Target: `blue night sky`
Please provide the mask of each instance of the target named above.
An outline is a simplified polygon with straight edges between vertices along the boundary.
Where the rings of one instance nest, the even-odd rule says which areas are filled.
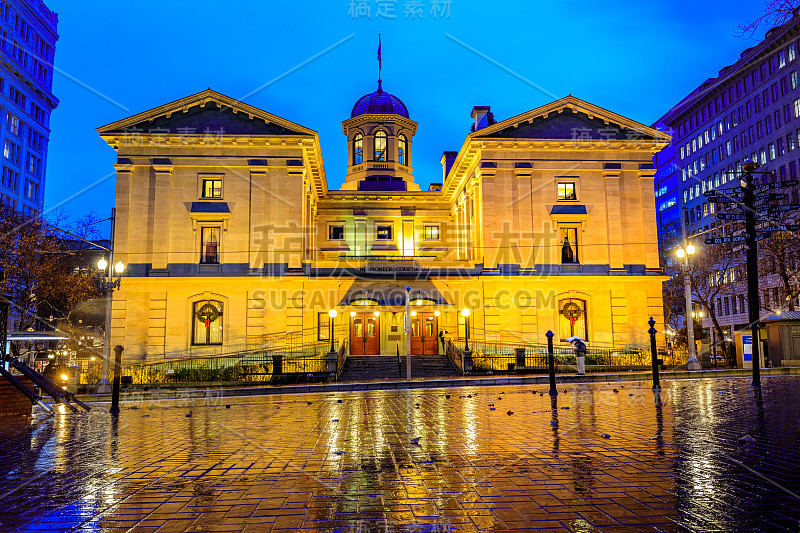
[[[537,2],[526,0],[450,0],[448,17],[431,15],[433,0],[352,0],[203,2],[161,1],[114,2],[91,0],[45,0],[60,16],[54,92],[61,102],[52,117],[44,208],[62,206],[77,216],[91,211],[105,218],[113,205],[115,152],[100,139],[95,128],[208,88],[239,99],[333,46],[337,46],[247,98],[246,102],[319,132],[329,187],[336,190],[344,180],[347,142],[340,128],[358,97],[375,90],[377,75],[377,33],[382,32],[384,89],[401,98],[420,127],[415,137],[414,174],[420,186],[441,181],[441,151],[459,149],[469,131],[473,105],[490,105],[498,122],[569,94],[649,125],[689,92],[763,37],[764,27],[753,41],[734,36],[736,25],[759,17],[763,2],[732,0],[645,2]],[[405,19],[405,9],[416,2],[422,5],[422,18]],[[370,5],[370,16],[351,17],[351,4]],[[377,17],[380,5],[394,6],[395,19]]]

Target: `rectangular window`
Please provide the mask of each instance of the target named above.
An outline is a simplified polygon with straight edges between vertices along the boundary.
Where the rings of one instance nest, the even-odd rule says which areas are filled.
[[[439,229],[440,229],[438,225],[424,225],[424,239],[429,240],[439,240],[440,236]]]
[[[790,179],[794,179],[798,177],[797,170],[797,162],[792,160],[789,164],[789,177]]]
[[[796,70],[790,74],[791,87],[792,89],[796,89],[798,85],[798,74]]]
[[[577,244],[577,228],[560,228],[560,237],[559,241],[561,245],[561,253],[562,263],[579,263]]]
[[[17,89],[12,85],[10,88],[10,96],[12,101],[19,107],[24,109],[25,103],[25,95]]]
[[[771,116],[767,116],[764,120],[765,128],[765,134],[770,134],[772,130],[772,118]]]
[[[800,117],[800,99],[795,99],[793,102],[794,114],[794,118],[796,118]]]
[[[2,172],[2,177],[3,185],[9,189],[15,192],[18,190],[19,184],[19,174],[9,168],[4,166]]]
[[[27,168],[29,173],[36,176],[40,176],[41,168],[41,159],[37,157],[30,153],[28,153],[27,156],[28,161],[27,162]]]
[[[4,158],[17,164],[21,163],[20,162],[20,149],[18,145],[11,141],[7,139],[4,144]]]
[[[770,143],[768,147],[769,153],[769,158],[770,160],[774,160],[777,154],[776,153],[776,148],[774,143]]]
[[[202,198],[222,198],[222,177],[202,177]]]
[[[329,234],[328,239],[331,240],[344,240],[344,225],[340,224],[333,224],[328,226],[328,230]]]
[[[779,51],[779,68],[781,68],[785,67],[786,63],[786,54],[784,50]]]
[[[220,231],[220,227],[201,227],[201,257],[200,262],[204,264],[219,264]]]
[[[558,185],[558,200],[572,201],[577,200],[575,186],[575,182],[559,182]]]
[[[20,130],[20,122],[18,118],[12,114],[8,112],[7,119],[7,131],[15,135],[19,136]]]
[[[330,341],[330,318],[327,312],[318,312],[318,340],[323,341]]]
[[[791,43],[788,48],[788,59],[791,63],[796,57],[796,47],[795,43]]]
[[[211,300],[205,300],[194,303],[193,308],[193,333],[192,344],[197,345],[221,345],[223,340],[223,312],[224,308],[222,302]]]
[[[781,116],[780,111],[775,111],[773,115],[776,130],[777,129],[781,127]]]
[[[393,240],[393,226],[390,224],[380,224],[376,226],[376,240]]]

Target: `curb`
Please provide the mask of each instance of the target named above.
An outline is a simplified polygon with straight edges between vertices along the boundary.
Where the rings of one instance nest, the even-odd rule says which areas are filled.
[[[442,379],[401,381],[333,383],[317,384],[252,387],[218,388],[124,392],[119,396],[121,402],[155,399],[178,399],[207,397],[212,390],[215,397],[229,397],[364,391],[385,390],[398,390],[487,386],[534,385],[550,384],[548,376],[529,376],[527,377],[470,377],[454,379]],[[644,372],[628,372],[624,373],[609,373],[579,376],[575,375],[567,375],[557,376],[556,384],[582,384],[628,382],[633,381],[648,381],[652,379],[652,373]],[[725,369],[721,370],[675,371],[660,372],[661,380],[687,380],[709,378],[744,378],[752,376],[752,371],[745,369]],[[760,369],[762,376],[777,376],[800,375],[800,367],[781,367],[777,368]],[[102,395],[81,395],[80,400],[87,402],[108,402],[112,399],[110,394]]]

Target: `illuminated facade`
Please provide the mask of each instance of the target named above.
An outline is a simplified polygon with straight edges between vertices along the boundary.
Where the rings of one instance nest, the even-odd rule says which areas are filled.
[[[474,126],[458,152],[444,152],[442,182],[421,191],[413,176],[416,125],[401,100],[380,89],[359,99],[343,126],[349,160],[342,190],[329,190],[317,132],[209,90],[100,128],[100,135],[118,152],[117,173],[115,255],[128,265],[121,288],[114,296],[111,337],[134,360],[234,350],[276,332],[310,330],[327,339],[328,310],[337,309],[336,321],[352,355],[404,352],[405,286],[409,286],[414,312],[411,322],[411,351],[415,354],[439,350],[438,332],[459,335],[461,309],[471,309],[470,326],[480,332],[505,330],[544,343],[546,330],[554,330],[557,341],[573,334],[588,338],[591,346],[645,346],[649,316],[662,323],[662,279],[658,260],[652,156],[670,141],[667,135],[570,96],[496,124],[488,107],[473,108]]]

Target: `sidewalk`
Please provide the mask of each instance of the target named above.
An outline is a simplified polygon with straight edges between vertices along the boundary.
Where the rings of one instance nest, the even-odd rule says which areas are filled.
[[[534,375],[530,376],[469,376],[434,379],[391,380],[356,382],[332,382],[316,384],[275,385],[232,387],[219,387],[163,389],[144,391],[125,391],[120,393],[120,402],[154,399],[206,397],[209,390],[215,391],[215,396],[227,397],[338,392],[368,391],[375,390],[396,390],[477,386],[538,385],[547,385],[549,381],[548,375]],[[581,376],[574,374],[556,374],[557,384],[604,383],[639,381],[652,381],[652,372],[626,372],[624,373],[594,373]],[[752,376],[752,371],[748,369],[728,369],[710,370],[696,371],[679,370],[660,372],[661,383],[672,380],[686,380],[706,378],[748,378]],[[800,367],[779,367],[773,368],[761,369],[761,376],[779,376],[800,375]],[[78,396],[83,402],[102,402],[111,400],[111,394],[83,394]]]

